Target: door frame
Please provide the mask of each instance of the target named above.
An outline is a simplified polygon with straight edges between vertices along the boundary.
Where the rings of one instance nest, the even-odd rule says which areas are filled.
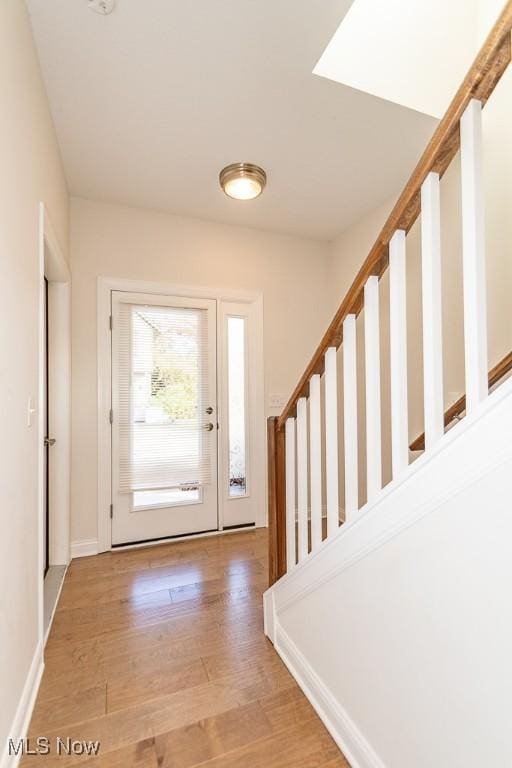
[[[43,404],[44,431],[47,438],[50,434],[49,404],[50,400],[49,377],[49,347],[50,343],[49,328],[49,283],[45,272],[44,279],[44,377],[43,383],[44,389],[43,400],[47,400]],[[50,496],[49,492],[50,482],[50,447],[44,439],[43,455],[44,457],[44,492],[43,535],[44,547],[43,551],[44,563],[43,573],[45,578],[50,564],[49,542],[50,520],[49,521],[50,501]]]
[[[96,551],[103,552],[112,549],[110,508],[111,502],[111,466],[112,452],[110,414],[111,404],[111,335],[110,331],[111,291],[123,291],[135,293],[147,293],[195,298],[202,298],[228,302],[252,305],[254,314],[254,350],[253,363],[257,372],[255,379],[253,412],[251,420],[256,449],[253,463],[254,485],[253,490],[256,497],[256,507],[259,511],[255,523],[256,527],[267,526],[266,460],[264,389],[263,322],[263,294],[259,292],[203,286],[195,286],[99,276],[97,282],[97,383],[98,487],[97,510],[98,539]],[[219,449],[218,454],[218,476],[223,477],[225,458]],[[219,491],[219,530],[222,531],[223,496]],[[221,367],[217,363],[218,379],[221,375]],[[218,383],[218,397],[220,397],[220,388]]]
[[[69,267],[50,220],[44,202],[39,203],[39,277],[38,387],[37,411],[38,457],[38,582],[39,632],[42,642],[44,638],[43,614],[44,610],[44,586],[43,567],[45,546],[43,517],[45,513],[44,494],[44,438],[46,434],[46,425],[44,415],[45,379],[44,366],[45,344],[44,316],[45,308],[45,277],[48,281],[48,349],[49,389],[48,406],[50,431],[56,442],[51,451],[51,460],[49,470],[49,565],[68,565],[70,560],[70,481],[71,465],[70,461],[71,443],[71,277]]]

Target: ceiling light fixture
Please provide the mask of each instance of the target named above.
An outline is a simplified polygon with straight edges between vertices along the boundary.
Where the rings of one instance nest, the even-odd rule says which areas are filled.
[[[260,167],[251,163],[234,163],[224,168],[219,175],[219,179],[220,185],[226,195],[232,198],[240,200],[250,200],[259,196],[263,191],[265,187],[267,179],[265,171]]]
[[[115,0],[88,0],[88,5],[89,9],[95,12],[103,15],[107,15],[111,13],[114,9],[115,5]]]

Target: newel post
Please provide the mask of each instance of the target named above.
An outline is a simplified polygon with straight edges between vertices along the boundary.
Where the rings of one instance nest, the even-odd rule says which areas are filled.
[[[267,421],[268,463],[268,514],[269,536],[269,582],[270,586],[286,573],[286,523],[285,462],[285,433],[283,429],[279,430],[277,417],[269,417]]]

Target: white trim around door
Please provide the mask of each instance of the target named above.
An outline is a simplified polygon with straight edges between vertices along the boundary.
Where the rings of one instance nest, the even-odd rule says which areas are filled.
[[[112,292],[117,291],[208,299],[217,301],[219,359],[218,372],[218,407],[222,410],[226,389],[226,366],[219,363],[224,353],[225,335],[221,318],[231,314],[246,318],[250,328],[250,343],[247,348],[248,362],[251,372],[249,381],[251,406],[248,433],[248,451],[250,455],[250,487],[245,497],[253,510],[255,525],[261,527],[267,524],[265,459],[266,455],[264,393],[263,322],[263,298],[261,293],[209,287],[188,286],[117,278],[98,277],[97,323],[98,401],[97,415],[98,421],[98,501],[97,508],[98,530],[98,552],[108,551],[111,547],[112,459],[111,426],[110,422],[112,373],[111,366],[111,341],[110,324]],[[219,488],[218,500],[219,508],[219,530],[224,529],[224,517],[227,527],[231,527],[232,514],[229,506],[232,501],[224,488],[225,480],[228,474],[225,429],[222,425],[225,421],[219,411],[219,453],[218,466]]]

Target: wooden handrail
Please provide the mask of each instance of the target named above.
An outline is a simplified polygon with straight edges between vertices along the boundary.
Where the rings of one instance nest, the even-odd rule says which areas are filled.
[[[489,389],[496,384],[505,376],[512,371],[512,351],[502,359],[496,366],[492,368],[488,375],[488,381]],[[454,420],[462,415],[466,408],[466,397],[464,395],[451,406],[447,410],[444,415],[444,423],[445,427],[449,426]],[[411,443],[409,447],[411,451],[420,451],[425,449],[425,435],[424,432]]]
[[[469,71],[433,135],[427,147],[382,229],[375,243],[346,295],[277,422],[277,429],[282,431],[287,418],[296,416],[296,406],[299,399],[309,394],[309,381],[314,374],[324,374],[324,354],[330,346],[339,347],[342,343],[344,319],[350,314],[358,315],[363,307],[364,286],[370,275],[376,275],[380,278],[387,268],[389,259],[388,253],[389,243],[396,230],[409,231],[419,215],[421,187],[429,172],[435,172],[442,176],[447,169],[459,148],[460,142],[459,121],[470,101],[475,98],[485,104],[511,60],[512,0],[509,0],[478,54]]]

